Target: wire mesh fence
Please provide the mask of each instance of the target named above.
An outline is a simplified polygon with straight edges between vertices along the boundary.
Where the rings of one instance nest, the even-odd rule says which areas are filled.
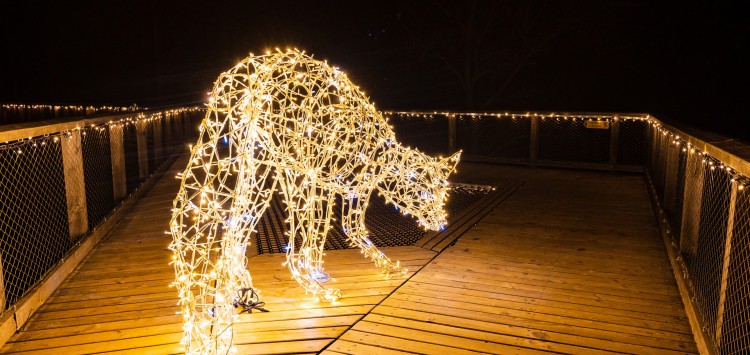
[[[125,122],[123,129],[123,136],[124,148],[125,164],[126,178],[127,192],[130,193],[139,185],[141,181],[139,163],[139,159],[136,124],[131,122]]]
[[[545,160],[593,163],[608,163],[610,156],[610,120],[599,121],[607,124],[600,126],[605,128],[588,128],[594,126],[586,125],[589,120],[583,119],[554,117],[550,118],[542,117],[539,124],[539,159]]]
[[[537,165],[547,162],[566,163],[585,163],[587,167],[611,169],[618,166],[645,167],[669,226],[684,276],[703,328],[718,354],[738,354],[750,352],[750,197],[743,187],[748,185],[748,179],[670,132],[652,124],[645,118],[605,115],[387,113],[400,141],[432,154],[446,154],[462,148],[466,157],[489,157]],[[61,131],[0,145],[0,291],[0,308],[8,309],[51,270],[77,242],[71,237],[61,139]],[[186,112],[163,112],[119,122],[121,130],[124,182],[129,193],[135,190],[149,174],[157,170],[176,147],[195,138],[195,124],[202,114]],[[114,161],[111,143],[114,138],[107,124],[81,128],[82,167],[89,229],[101,223],[116,206]],[[388,206],[373,201],[368,222],[376,246],[405,245],[421,237],[423,232]],[[257,243],[259,253],[282,252],[286,242],[283,237],[285,216],[280,206],[268,209],[258,226]],[[334,228],[327,249],[348,247],[342,231]],[[451,210],[461,210],[474,200],[459,193],[454,195]],[[388,230],[397,230],[399,238],[388,237]]]
[[[735,202],[733,228],[730,252],[731,263],[728,264],[726,294],[726,300],[724,304],[723,322],[718,345],[724,354],[740,354],[750,352],[750,302],[750,194],[737,191]]]
[[[711,351],[722,354],[744,354],[750,352],[750,250],[750,196],[744,191],[750,179],[705,152],[698,149],[673,132],[655,123],[649,126],[648,139],[647,173],[655,190],[655,196],[670,229],[671,242],[679,256],[676,261],[679,266],[702,329]]]
[[[704,178],[698,236],[695,249],[686,251],[683,255],[687,269],[691,276],[705,324],[708,335],[715,336],[722,279],[722,272],[727,226],[730,194],[731,186],[729,182],[730,178],[724,169],[717,169],[714,165],[704,164]]]
[[[82,131],[82,155],[89,229],[93,229],[97,225],[102,222],[105,218],[115,207],[115,200],[113,183],[112,166],[109,129],[105,126],[88,127]]]
[[[483,156],[493,156],[520,159],[530,158],[531,128],[531,120],[524,117],[513,117],[500,120],[496,117],[480,116],[459,116],[456,120],[456,144],[468,153]]]
[[[400,143],[413,147],[417,147],[424,152],[434,154],[445,154],[449,151],[448,130],[449,130],[448,121],[444,115],[422,114],[398,114],[390,116],[390,122]]]
[[[2,276],[5,300],[3,309],[13,304],[51,268],[56,264],[72,245],[69,231],[61,145],[59,135],[55,135],[12,144],[0,145],[0,244],[2,268]]]
[[[464,153],[464,160],[494,161],[538,165],[564,166],[611,170],[641,171],[645,162],[646,116],[625,116],[592,114],[472,113],[430,113],[386,112],[399,140],[403,143],[431,153],[445,154],[461,149]]]
[[[11,142],[0,143],[0,271],[0,310],[8,310],[64,259],[66,254],[81,241],[86,234],[113,212],[117,204],[114,186],[118,182],[115,176],[117,164],[113,164],[113,156],[124,156],[126,163],[120,167],[122,175],[128,177],[118,183],[130,184],[129,189],[135,189],[146,177],[138,174],[140,165],[148,164],[147,172],[152,173],[167,160],[176,147],[194,139],[197,131],[184,129],[202,117],[202,113],[194,109],[181,109],[133,116],[110,121],[106,117],[93,124],[81,121],[71,130],[45,133],[31,138],[19,138]],[[152,132],[149,141],[139,145],[137,124]],[[86,216],[81,232],[74,225],[79,214]],[[161,143],[165,135],[170,141],[170,147],[164,147]],[[138,159],[139,146],[142,151],[140,156],[149,156],[149,160]],[[170,125],[161,125],[168,116]],[[113,147],[118,147],[119,153],[113,155]],[[74,198],[75,194],[82,196],[79,201]],[[165,134],[163,127],[168,127],[169,132]],[[120,138],[121,143],[112,145]],[[149,135],[141,135],[141,139]]]
[[[643,166],[645,162],[645,154],[646,128],[648,124],[646,120],[630,119],[625,119],[618,127],[617,148],[616,163],[624,165],[628,165]]]

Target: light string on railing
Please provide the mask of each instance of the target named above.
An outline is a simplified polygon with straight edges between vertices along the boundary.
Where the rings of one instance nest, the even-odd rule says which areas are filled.
[[[39,104],[2,104],[0,107],[5,110],[50,110],[57,111],[61,110],[66,111],[82,111],[94,113],[101,112],[135,112],[149,109],[138,105],[134,104],[130,106],[106,106],[78,105],[61,105]]]
[[[676,133],[663,126],[659,121],[652,119],[649,122],[656,133],[666,137],[671,140],[670,144],[675,145],[690,156],[693,156],[697,159],[701,159],[701,163],[711,170],[724,170],[730,177],[730,184],[737,184],[738,191],[745,191],[750,184],[750,178],[728,164],[713,156],[708,152],[700,149],[683,138]]]
[[[384,115],[391,116],[395,115],[403,117],[428,118],[433,118],[437,116],[460,118],[489,118],[487,117],[519,119],[535,117],[544,120],[548,119],[567,120],[575,121],[580,120],[598,120],[649,121],[651,117],[645,114],[606,114],[584,113],[570,113],[526,112],[475,112],[425,111],[394,111],[386,110],[380,112]]]
[[[185,107],[150,113],[139,113],[132,116],[118,118],[103,122],[99,122],[92,124],[79,126],[74,128],[52,133],[36,136],[0,143],[0,150],[14,150],[16,154],[23,154],[26,150],[36,148],[50,143],[59,143],[60,137],[67,138],[72,138],[73,132],[80,131],[82,135],[86,135],[87,130],[103,130],[110,126],[120,126],[124,127],[137,124],[150,122],[181,113],[189,112],[204,111],[206,108],[198,107]]]
[[[730,182],[738,184],[738,190],[742,191],[747,189],[750,184],[750,178],[707,152],[699,149],[662,125],[658,120],[647,114],[612,114],[578,113],[520,112],[461,112],[439,111],[387,111],[380,111],[385,115],[391,116],[395,115],[403,117],[424,118],[446,117],[463,118],[498,118],[525,119],[533,117],[542,119],[571,120],[602,120],[645,121],[661,134],[669,136],[675,144],[681,147],[683,151],[699,155],[704,163],[712,170],[723,169],[731,175]]]

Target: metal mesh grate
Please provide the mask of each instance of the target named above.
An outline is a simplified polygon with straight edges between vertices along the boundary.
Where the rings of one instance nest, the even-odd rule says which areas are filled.
[[[113,189],[112,166],[111,159],[109,131],[106,126],[99,126],[82,130],[82,151],[87,208],[89,229],[97,225],[114,209],[115,205]]]
[[[468,154],[507,158],[527,159],[530,155],[530,149],[531,121],[525,117],[505,117],[501,118],[490,116],[459,116],[456,120],[456,135],[457,147],[464,150]]]
[[[704,179],[697,246],[694,253],[683,253],[685,263],[692,278],[697,298],[708,335],[715,336],[722,272],[731,187],[729,174],[723,169],[719,169],[707,161],[704,165]]]
[[[617,163],[628,165],[644,165],[645,161],[645,156],[646,126],[649,124],[643,120],[633,120],[628,119],[619,121],[619,128],[617,150]]]
[[[2,252],[2,271],[6,296],[6,306],[14,303],[50,270],[70,248],[72,244],[69,232],[63,170],[61,144],[56,136],[28,141],[22,144],[0,145],[0,248]]]
[[[427,233],[411,218],[403,216],[391,205],[386,205],[383,199],[372,194],[366,216],[366,224],[370,234],[369,238],[377,247],[413,245]],[[274,197],[270,208],[268,208],[259,222],[255,238],[258,253],[282,253],[287,242],[285,234],[287,228],[285,223],[286,215],[278,197]],[[488,194],[492,190],[486,189],[463,189],[455,185],[446,204],[449,224],[452,218]],[[334,223],[326,240],[325,249],[330,250],[345,249],[350,248],[347,237],[339,223]]]
[[[539,119],[539,159],[545,160],[596,163],[609,163],[610,147],[610,129],[594,129],[585,127],[585,119],[561,118],[543,118]]]
[[[746,189],[737,191],[734,219],[734,224],[728,272],[722,331],[719,347],[721,354],[745,354],[750,352],[750,194]]]
[[[404,115],[398,114],[390,116],[389,122],[393,127],[399,142],[407,146],[416,147],[423,152],[435,154],[447,154],[448,150],[448,119],[443,115]]]

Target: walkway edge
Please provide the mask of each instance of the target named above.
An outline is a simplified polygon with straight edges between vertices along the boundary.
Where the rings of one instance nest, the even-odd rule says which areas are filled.
[[[663,239],[675,280],[678,287],[689,322],[698,351],[702,354],[712,355],[717,353],[713,349],[708,346],[709,335],[701,328],[697,312],[697,305],[695,304],[681,271],[684,266],[681,265],[679,251],[675,250],[674,243],[670,234],[670,227],[664,216],[664,211],[660,206],[654,184],[650,174],[646,171],[644,177],[657,226]]]
[[[23,327],[30,318],[44,303],[60,285],[123,218],[132,208],[134,204],[158,182],[174,163],[182,150],[178,148],[159,168],[114,210],[102,223],[95,227],[91,233],[78,242],[44,278],[12,307],[4,311],[0,317],[0,348],[15,334],[15,332]]]

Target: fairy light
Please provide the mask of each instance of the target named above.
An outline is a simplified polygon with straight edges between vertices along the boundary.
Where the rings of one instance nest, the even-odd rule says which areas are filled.
[[[138,105],[124,106],[116,106],[106,105],[102,106],[82,105],[61,105],[39,104],[12,104],[4,104],[0,105],[0,109],[11,111],[25,111],[29,110],[34,111],[56,111],[75,112],[91,114],[106,112],[135,112],[149,109]]]
[[[7,141],[0,143],[0,151],[12,151],[18,156],[25,155],[28,151],[29,155],[35,149],[46,146],[49,143],[55,144],[60,143],[61,138],[72,139],[74,131],[79,131],[83,137],[86,135],[88,130],[104,131],[108,126],[119,126],[134,125],[140,122],[150,122],[162,119],[186,112],[195,112],[206,110],[200,107],[184,107],[150,113],[137,113],[132,116],[125,117],[121,117],[107,121],[102,121],[86,126],[79,126],[72,129],[55,132],[32,137],[24,138],[12,141]]]
[[[171,224],[173,261],[184,330],[183,342],[188,354],[211,354],[231,352],[232,325],[238,313],[235,307],[241,292],[254,291],[245,253],[249,238],[275,193],[282,194],[289,216],[285,264],[293,279],[320,301],[335,301],[342,296],[338,289],[322,286],[329,278],[324,269],[323,248],[332,220],[338,216],[350,242],[386,274],[406,272],[399,262],[391,260],[368,240],[364,221],[369,198],[373,192],[379,193],[403,213],[415,217],[423,228],[438,230],[446,225],[445,203],[448,187],[447,178],[458,162],[460,154],[438,159],[399,144],[388,122],[359,88],[352,83],[344,72],[299,50],[277,51],[261,56],[250,56],[219,76],[209,96],[208,110],[200,128],[200,137],[191,150],[190,163],[181,175],[182,185],[175,200]],[[341,197],[341,206],[336,206],[337,196]]]

